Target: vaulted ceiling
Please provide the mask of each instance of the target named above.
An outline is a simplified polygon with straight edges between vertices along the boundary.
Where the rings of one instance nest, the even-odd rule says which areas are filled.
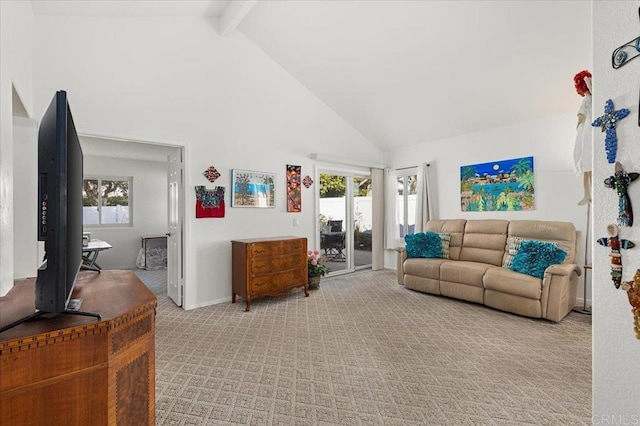
[[[332,1],[293,0],[275,1],[139,1],[97,0],[51,1],[33,0],[34,13],[91,16],[206,16],[242,33],[344,119],[382,150],[427,142],[542,118],[574,113],[581,102],[573,87],[573,74],[591,67],[591,1],[412,1],[354,0]]]

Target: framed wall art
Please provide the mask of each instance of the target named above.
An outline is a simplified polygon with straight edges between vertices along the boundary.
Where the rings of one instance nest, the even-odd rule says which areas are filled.
[[[287,165],[286,168],[287,190],[287,212],[301,212],[301,195],[302,197],[301,188],[301,166],[291,165]]]
[[[462,166],[460,173],[461,205],[461,211],[511,211],[534,210],[534,162],[533,157],[519,158]]]
[[[275,208],[275,173],[252,171],[232,169],[232,188],[231,207]]]

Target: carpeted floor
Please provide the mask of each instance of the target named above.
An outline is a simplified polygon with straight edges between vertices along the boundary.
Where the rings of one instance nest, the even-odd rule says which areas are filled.
[[[156,424],[161,425],[461,425],[466,424],[503,425],[528,424],[570,425],[591,424],[591,317],[572,313],[559,324],[516,316],[469,303],[413,292],[395,283],[395,271],[365,272],[323,280],[320,288],[305,299],[301,290],[295,290],[287,296],[262,298],[252,301],[251,312],[244,312],[244,303],[226,303],[189,311],[178,309],[164,293],[159,295],[156,330]]]

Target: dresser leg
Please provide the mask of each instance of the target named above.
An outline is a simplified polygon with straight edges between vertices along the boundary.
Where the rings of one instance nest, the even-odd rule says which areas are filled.
[[[246,301],[246,307],[245,311],[247,312],[250,311],[250,297],[247,296]]]
[[[307,283],[304,287],[304,291],[305,297],[308,297],[309,295],[308,289],[309,287]]]
[[[236,293],[233,293],[232,291],[232,303],[236,303]]]

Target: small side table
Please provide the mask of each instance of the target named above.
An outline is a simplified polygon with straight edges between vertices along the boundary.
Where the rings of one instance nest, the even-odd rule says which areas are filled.
[[[587,272],[592,270],[592,264],[587,264],[583,266],[584,273],[583,284],[583,304],[582,308],[576,306],[573,310],[580,313],[584,314],[591,315],[591,307],[587,307]]]

